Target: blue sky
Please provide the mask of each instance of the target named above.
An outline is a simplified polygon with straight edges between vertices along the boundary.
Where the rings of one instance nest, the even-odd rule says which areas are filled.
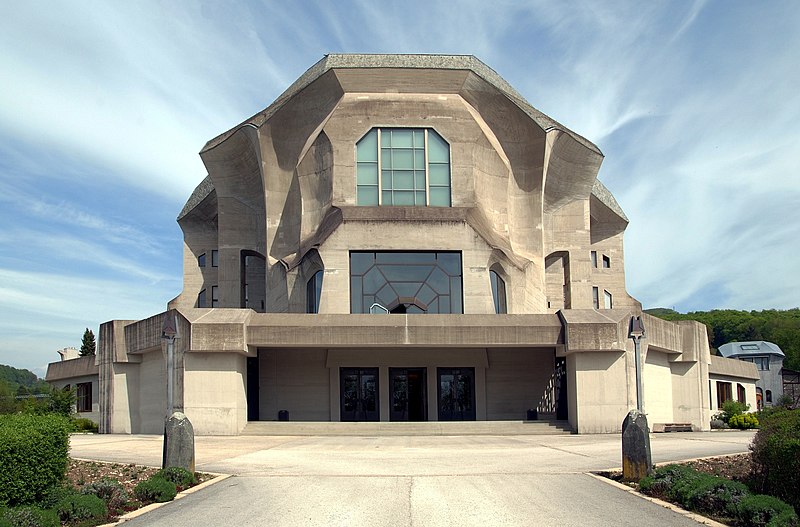
[[[599,175],[632,220],[625,237],[628,291],[649,307],[674,307],[679,310],[792,308],[800,304],[800,3],[795,1],[523,2],[352,1],[322,2],[70,2],[30,0],[5,4],[0,22],[0,292],[0,362],[44,373],[45,363],[57,360],[56,349],[79,345],[83,330],[112,319],[138,319],[160,312],[182,288],[181,234],[174,217],[206,173],[197,153],[205,142],[264,108],[309,67],[328,52],[473,54],[498,72],[534,106],[599,145],[606,157]]]

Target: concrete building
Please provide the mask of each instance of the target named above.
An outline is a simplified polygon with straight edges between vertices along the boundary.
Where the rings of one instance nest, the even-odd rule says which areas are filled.
[[[743,361],[755,364],[758,371],[759,377],[756,383],[756,405],[753,409],[771,406],[778,401],[783,392],[783,378],[781,372],[785,355],[778,345],[770,342],[760,341],[748,341],[746,342],[731,342],[720,346],[719,351],[722,357]]]
[[[95,356],[81,356],[76,348],[69,347],[57,351],[61,358],[58,362],[50,363],[46,371],[45,380],[54,387],[59,389],[74,388],[76,397],[75,411],[80,417],[87,418],[99,424],[100,416],[99,391],[99,371]]]
[[[597,176],[603,157],[597,146],[534,108],[495,72],[472,56],[406,55],[326,55],[264,110],[208,142],[200,154],[208,172],[177,217],[184,236],[184,288],[164,312],[144,320],[110,321],[100,327],[98,357],[102,432],[161,433],[167,394],[167,340],[161,338],[165,318],[175,323],[173,406],[184,411],[199,434],[236,434],[254,420],[361,421],[525,420],[529,415],[561,421],[579,433],[616,432],[636,401],[633,344],[627,333],[632,314],[644,319],[644,401],[651,423],[685,423],[704,431],[710,424],[709,349],[704,326],[692,321],[668,322],[641,313],[641,305],[625,289],[623,235],[629,220]]]

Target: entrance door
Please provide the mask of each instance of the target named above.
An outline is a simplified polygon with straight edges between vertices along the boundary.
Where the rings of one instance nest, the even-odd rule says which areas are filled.
[[[440,421],[467,420],[476,420],[475,408],[474,377],[474,368],[437,368],[438,386],[438,408]]]
[[[426,368],[390,368],[389,372],[391,401],[390,410],[390,421],[427,421]]]
[[[379,421],[378,378],[378,368],[340,368],[340,415],[341,421]]]

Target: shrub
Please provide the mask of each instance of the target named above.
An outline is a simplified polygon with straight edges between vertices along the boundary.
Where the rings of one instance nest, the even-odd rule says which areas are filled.
[[[800,409],[774,412],[761,422],[761,428],[756,434],[750,447],[752,454],[752,478],[754,486],[758,491],[781,499],[800,510],[800,495],[797,491],[800,486]]]
[[[729,428],[728,424],[723,421],[722,419],[714,418],[711,421],[710,426],[711,424],[711,429],[725,429]]]
[[[686,465],[672,464],[657,468],[653,475],[642,479],[639,484],[641,491],[657,497],[672,501],[676,500],[673,488],[680,482],[690,478],[695,471]]]
[[[102,518],[108,515],[107,507],[104,501],[98,497],[93,495],[87,495],[74,493],[64,498],[56,504],[55,509],[61,521],[68,522],[93,518]]]
[[[722,410],[720,414],[714,416],[729,424],[730,419],[734,416],[743,414],[749,410],[750,405],[742,402],[731,400],[726,400],[720,408]]]
[[[731,417],[728,423],[732,428],[747,429],[758,428],[759,424],[758,420],[754,414],[746,413],[748,414],[741,414],[735,415]]]
[[[73,427],[76,432],[87,432],[98,433],[98,425],[94,422],[89,419],[85,418],[77,418],[73,420]]]
[[[777,498],[770,496],[752,494],[743,498],[738,505],[737,510],[737,515],[740,520],[742,525],[751,526],[789,527],[798,525],[798,518],[791,506]]]
[[[175,484],[160,477],[153,476],[139,483],[134,489],[134,493],[137,498],[144,503],[155,502],[165,502],[173,500],[177,494],[177,489]]]
[[[181,467],[167,467],[157,472],[153,477],[160,477],[175,484],[178,487],[186,488],[197,483],[197,479],[194,474]]]
[[[51,510],[44,510],[37,507],[27,506],[12,508],[0,510],[0,527],[60,527],[60,522],[55,512]]]
[[[125,489],[121,483],[115,479],[108,478],[104,478],[95,482],[85,484],[81,489],[81,493],[87,495],[94,495],[106,502],[109,509],[114,510],[119,510],[123,508],[128,501],[129,497]]]
[[[59,483],[64,477],[67,468],[70,426],[68,419],[54,415],[31,415],[19,414],[0,416],[0,505],[15,505],[32,503],[42,498],[49,488]]]

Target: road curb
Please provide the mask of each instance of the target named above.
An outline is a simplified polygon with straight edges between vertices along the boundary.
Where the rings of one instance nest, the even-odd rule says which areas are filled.
[[[682,515],[699,523],[705,525],[712,527],[729,527],[719,522],[698,514],[684,509],[676,505],[641,493],[626,485],[591,472],[587,472],[586,474],[593,478],[630,493],[634,495]]]
[[[158,503],[154,503],[133,511],[131,511],[119,517],[116,522],[104,524],[97,527],[110,527],[119,525],[125,522],[138,517],[183,498],[217,483],[219,483],[231,477],[231,474],[222,474],[218,473],[204,472],[206,474],[214,476],[214,478],[187,489],[178,493],[174,499],[168,502]]]

